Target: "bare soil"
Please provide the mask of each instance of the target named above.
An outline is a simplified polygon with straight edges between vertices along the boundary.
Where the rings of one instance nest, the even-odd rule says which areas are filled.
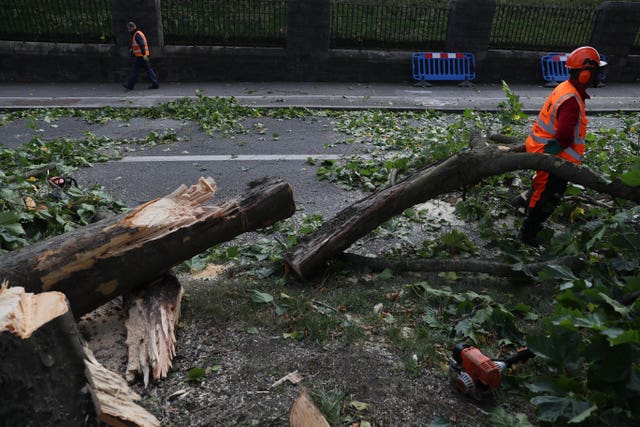
[[[177,333],[178,347],[172,370],[167,378],[152,383],[145,389],[140,378],[130,386],[143,397],[140,404],[151,412],[166,426],[288,426],[291,406],[303,387],[311,393],[317,405],[322,402],[322,396],[343,395],[340,405],[341,419],[335,425],[360,426],[359,422],[368,421],[371,426],[426,426],[443,419],[457,426],[490,426],[489,413],[498,403],[493,399],[478,401],[462,395],[451,387],[448,378],[448,368],[442,357],[436,357],[431,361],[422,361],[425,366],[417,372],[406,366],[406,355],[375,333],[367,333],[364,339],[347,342],[339,340],[321,346],[311,338],[296,340],[284,338],[281,327],[268,319],[254,320],[265,315],[258,310],[252,313],[245,313],[253,307],[245,303],[247,296],[234,290],[232,282],[227,285],[224,272],[208,270],[195,276],[181,274],[180,279],[186,291]],[[83,318],[80,328],[97,358],[108,368],[124,376],[126,365],[124,314],[119,300],[115,300]],[[531,412],[526,403],[518,399],[510,400],[501,399],[501,405],[514,412]],[[296,370],[303,380],[296,385],[287,381],[274,386],[279,379]],[[189,381],[188,373],[193,368],[205,369],[204,377]],[[368,407],[360,412],[348,404],[353,401],[367,403]],[[341,286],[330,281],[323,286]],[[220,301],[221,294],[230,298],[226,301]]]

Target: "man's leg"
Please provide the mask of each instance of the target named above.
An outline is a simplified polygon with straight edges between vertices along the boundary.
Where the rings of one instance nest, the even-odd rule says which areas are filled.
[[[152,83],[150,87],[150,88],[154,88],[154,89],[159,87],[159,82],[157,76],[155,72],[151,66],[150,61],[144,61],[145,67],[146,67],[146,71]]]
[[[556,176],[543,171],[537,171],[533,184],[534,188],[526,214],[524,222],[520,232],[521,239],[526,243],[536,244],[536,235],[542,228],[542,223],[548,219],[559,204],[566,190],[567,185],[566,181]]]
[[[140,62],[144,62],[142,58],[140,57],[134,57],[133,59],[133,63],[128,81],[123,86],[131,91],[134,87],[138,77],[139,71],[140,66],[141,66]]]

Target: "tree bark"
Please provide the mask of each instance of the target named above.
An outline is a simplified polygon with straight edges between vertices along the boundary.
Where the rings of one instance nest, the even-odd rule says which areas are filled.
[[[270,225],[276,221],[293,215],[295,208],[291,187],[279,178],[267,177],[250,184],[250,188],[242,195],[214,206],[203,205],[215,192],[215,184],[210,177],[187,189],[184,185],[168,196],[148,202],[127,213],[109,218],[4,255],[0,257],[0,280],[6,279],[11,286],[21,286],[33,293],[56,290],[65,293],[76,318],[95,309],[106,302],[153,280],[179,263],[196,255],[216,244],[227,241],[242,233]]]
[[[553,155],[524,153],[500,149],[482,142],[473,149],[461,152],[438,164],[424,168],[409,176],[399,183],[372,194],[356,202],[339,213],[331,220],[326,222],[318,229],[303,238],[285,257],[286,263],[303,279],[309,279],[321,272],[328,261],[349,247],[354,242],[367,234],[381,224],[412,206],[464,187],[473,185],[488,177],[522,169],[547,170],[564,179],[604,193],[636,202],[640,202],[640,187],[631,187],[619,181],[609,182],[585,167],[576,165]]]
[[[0,289],[0,352],[2,359],[0,366],[0,419],[4,426],[76,426],[97,425],[97,418],[111,425],[124,426],[160,426],[158,420],[143,408],[133,402],[141,398],[130,390],[124,380],[100,365],[83,342],[65,296],[61,292],[28,293],[21,287],[6,288],[6,281]]]
[[[44,426],[67,425],[84,425],[86,416],[93,411],[90,396],[81,389],[88,383],[84,374],[84,358],[80,336],[73,315],[69,310],[63,294],[55,292],[36,295],[27,293],[20,287],[0,289],[0,352],[2,359],[0,366],[0,418],[4,425]]]
[[[502,277],[517,278],[526,278],[530,274],[536,274],[548,266],[550,262],[544,262],[525,264],[516,270],[512,264],[478,259],[423,259],[401,260],[390,260],[383,258],[370,257],[349,253],[343,253],[337,258],[346,265],[367,268],[373,271],[381,271],[387,268],[396,271],[443,272],[455,272],[484,273]],[[570,268],[578,268],[585,263],[576,257],[561,257],[554,262]]]

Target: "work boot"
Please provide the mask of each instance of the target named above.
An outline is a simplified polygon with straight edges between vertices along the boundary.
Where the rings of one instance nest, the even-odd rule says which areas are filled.
[[[537,237],[538,232],[542,230],[542,222],[545,214],[538,207],[531,209],[527,208],[523,224],[518,233],[518,238],[524,243],[531,246],[540,246],[541,244]]]
[[[528,230],[523,226],[518,233],[518,239],[522,241],[525,244],[532,247],[539,247],[543,245],[537,238],[537,232],[534,233]]]
[[[158,89],[159,87],[159,85],[157,84],[153,84],[149,86],[148,89]]]

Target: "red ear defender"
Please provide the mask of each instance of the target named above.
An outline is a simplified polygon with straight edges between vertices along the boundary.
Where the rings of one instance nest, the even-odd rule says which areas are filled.
[[[589,83],[590,80],[592,75],[591,71],[587,69],[585,69],[581,71],[578,76],[578,81],[583,84],[585,84]]]

